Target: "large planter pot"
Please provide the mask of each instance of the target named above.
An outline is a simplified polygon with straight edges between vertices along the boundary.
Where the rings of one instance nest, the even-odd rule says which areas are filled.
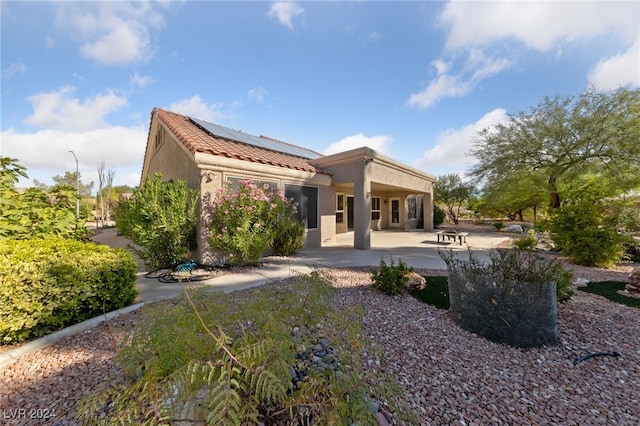
[[[464,329],[496,342],[524,348],[556,344],[558,337],[556,282],[547,282],[535,284],[527,282],[496,282],[486,276],[449,271],[449,280],[450,314],[455,322]]]

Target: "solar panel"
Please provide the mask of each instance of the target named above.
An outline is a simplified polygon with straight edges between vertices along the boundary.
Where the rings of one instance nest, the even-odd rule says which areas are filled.
[[[190,117],[192,121],[213,135],[246,144],[273,151],[308,159],[314,159],[320,157],[320,155],[310,150],[301,147],[290,145],[286,143],[266,138],[245,133],[201,120]]]

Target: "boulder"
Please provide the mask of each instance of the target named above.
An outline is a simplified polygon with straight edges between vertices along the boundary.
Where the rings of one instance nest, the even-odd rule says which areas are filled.
[[[415,272],[411,272],[408,276],[409,280],[406,284],[406,288],[413,290],[420,290],[424,289],[426,283],[426,279]]]
[[[640,267],[636,267],[632,272],[629,277],[628,282],[625,288],[625,292],[627,292],[633,295],[640,296]]]
[[[511,224],[513,225],[509,225],[506,230],[511,233],[516,233],[520,234],[524,233],[524,230],[522,226],[518,224]]]
[[[576,286],[580,288],[583,287],[587,287],[589,282],[589,280],[582,278],[576,278],[573,282]]]

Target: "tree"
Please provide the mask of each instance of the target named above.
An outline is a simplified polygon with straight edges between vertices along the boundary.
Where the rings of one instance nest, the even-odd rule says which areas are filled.
[[[609,92],[601,92],[591,89],[578,96],[544,98],[542,102],[528,113],[522,112],[509,116],[508,121],[485,129],[475,136],[471,152],[480,162],[471,169],[471,174],[480,181],[492,182],[510,178],[519,173],[539,172],[545,176],[551,207],[558,208],[561,204],[561,187],[585,171],[596,172],[599,179],[615,181],[616,196],[640,186],[640,96],[640,90],[620,89]]]
[[[62,186],[69,186],[75,188],[76,186],[76,172],[67,172],[62,176],[56,176],[52,178],[55,183]],[[89,184],[84,184],[81,179],[81,175],[82,174],[78,173],[79,193],[80,197],[91,197],[91,195],[94,183],[92,180]]]
[[[462,178],[456,174],[449,174],[438,177],[434,185],[435,187],[434,200],[438,203],[444,204],[447,209],[447,214],[454,224],[458,224],[460,210],[462,206],[474,192],[474,188],[472,184],[463,182]]]
[[[548,196],[547,189],[545,183],[544,176],[539,173],[530,172],[532,173],[515,173],[507,178],[488,182],[483,189],[482,193],[482,197],[479,209],[486,212],[495,212],[506,217],[511,220],[517,220],[524,221],[524,213],[527,209],[531,209],[533,213],[533,221],[537,222],[537,214],[540,208],[544,205],[544,201]]]
[[[6,157],[0,157],[0,239],[6,238],[11,239],[43,238],[51,236],[82,239],[86,233],[86,229],[75,221],[75,189],[68,186],[57,185],[50,189],[39,187],[30,188],[20,194],[14,187],[20,177],[27,178],[26,168],[18,164],[18,160]]]
[[[103,161],[98,164],[97,170],[98,174],[98,190],[97,194],[98,206],[100,214],[100,221],[104,227],[106,222],[110,221],[112,201],[113,187],[113,181],[115,174],[115,170],[111,169],[107,170],[105,175],[105,162]]]
[[[110,168],[107,172],[106,181],[106,186],[104,195],[106,199],[105,207],[106,205],[106,219],[108,223],[111,219],[111,208],[113,200],[112,199],[112,195],[114,195],[113,184],[113,180],[115,176],[115,170]]]
[[[103,193],[105,178],[105,162],[103,161],[98,164],[97,170],[98,176],[98,189],[97,194],[99,214],[99,220],[104,228],[105,213],[104,204],[104,198]]]

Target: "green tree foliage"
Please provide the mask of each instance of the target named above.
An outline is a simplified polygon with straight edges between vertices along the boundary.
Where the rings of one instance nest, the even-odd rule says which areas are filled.
[[[610,196],[620,195],[640,185],[640,90],[620,89],[609,92],[601,92],[591,89],[578,96],[546,98],[529,112],[521,112],[509,116],[508,121],[483,130],[477,135],[471,152],[480,162],[470,171],[479,181],[496,182],[534,173],[541,173],[545,179],[551,207],[559,209],[563,196],[562,191],[575,183],[576,179],[586,173],[596,174],[597,179],[616,184],[608,186]]]
[[[188,190],[185,181],[172,182],[174,181],[163,182],[162,175],[157,172],[153,178],[146,177],[140,189],[135,190],[132,199],[122,199],[118,204],[116,211],[116,227],[124,235],[130,238],[135,245],[134,250],[144,260],[147,267],[153,270],[165,268],[172,268],[185,259],[188,252],[196,248],[196,228],[198,221],[197,207],[199,196],[199,192],[195,190]]]
[[[58,175],[52,178],[52,179],[57,185],[71,187],[75,190],[76,186],[76,172],[72,172],[66,171],[63,176]],[[81,174],[78,173],[78,190],[80,197],[91,197],[92,191],[94,184],[93,180],[87,184],[83,183],[81,178]]]
[[[607,206],[604,202],[583,200],[577,203],[564,205],[554,213],[550,220],[551,237],[558,249],[573,262],[586,266],[611,267],[625,258],[625,246],[630,239],[618,231],[623,224],[619,209],[611,208],[616,203],[609,201]]]
[[[13,235],[25,232],[25,224],[22,223],[22,218],[24,211],[24,206],[14,185],[19,181],[20,177],[27,177],[26,168],[18,163],[17,160],[7,157],[0,157],[0,238],[7,238]]]
[[[364,351],[375,355],[375,348],[363,338],[361,327],[363,312],[361,307],[333,311],[334,289],[317,274],[293,278],[279,285],[234,295],[190,290],[169,309],[164,305],[144,307],[144,316],[118,357],[123,373],[108,378],[93,393],[82,400],[78,409],[79,417],[87,424],[171,424],[178,423],[223,425],[268,424],[306,425],[375,424],[374,416],[367,408],[367,398],[375,398],[389,404],[399,420],[409,424],[418,423],[402,402],[403,391],[393,379],[381,372],[370,372],[362,357]],[[314,347],[326,338],[324,361],[304,364],[313,356]],[[307,365],[305,377],[296,377],[301,365]]]
[[[20,239],[43,238],[53,236],[81,239],[86,236],[86,228],[75,221],[75,189],[57,185],[50,189],[43,187],[29,188],[21,193],[16,190],[15,185],[21,177],[28,177],[25,168],[18,164],[18,160],[0,156],[0,239],[5,238]]]
[[[433,217],[434,227],[437,228],[444,223],[444,221],[446,217],[446,213],[438,206],[434,204],[433,209]]]
[[[211,204],[211,228],[212,234],[208,242],[212,249],[229,256],[231,263],[242,265],[256,264],[271,246],[279,254],[289,255],[302,246],[304,227],[294,216],[297,206],[286,199],[282,193],[271,189],[268,184],[258,185],[250,180],[241,180],[235,190],[229,183],[217,193]]]
[[[472,184],[464,182],[460,176],[456,174],[446,174],[438,177],[434,185],[435,188],[434,201],[447,207],[446,213],[455,224],[459,224],[459,216],[461,207],[467,202],[474,192],[474,188]]]
[[[548,197],[548,193],[544,176],[537,173],[524,173],[520,172],[503,179],[487,182],[482,191],[482,195],[477,207],[484,215],[503,217],[513,220],[525,221],[524,217],[525,211],[532,210],[534,222],[536,221],[539,210],[543,208]]]

